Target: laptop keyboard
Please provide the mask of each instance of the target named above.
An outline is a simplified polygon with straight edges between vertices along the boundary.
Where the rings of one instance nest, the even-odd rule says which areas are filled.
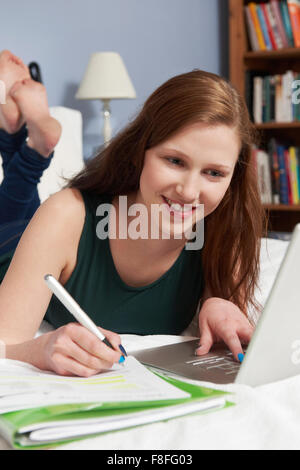
[[[198,367],[205,371],[222,370],[225,375],[236,374],[240,367],[240,364],[236,361],[235,361],[231,352],[229,352],[223,356],[213,356],[199,357],[192,360],[186,361],[186,364]]]

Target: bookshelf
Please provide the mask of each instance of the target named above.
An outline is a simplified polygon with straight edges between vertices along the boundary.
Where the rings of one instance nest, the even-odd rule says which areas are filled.
[[[245,77],[246,71],[260,71],[271,75],[282,74],[289,70],[300,72],[300,48],[284,48],[276,50],[258,51],[252,51],[249,44],[245,18],[244,7],[250,3],[249,0],[229,0],[229,74],[231,82],[240,92],[244,97],[246,90],[246,82]],[[293,122],[271,122],[255,125],[261,138],[262,145],[265,145],[271,138],[275,138],[283,142],[288,142],[300,148],[300,121]],[[269,204],[264,206],[267,212],[269,219],[269,230],[278,231],[292,231],[295,224],[300,222],[300,205]],[[266,1],[255,0],[255,3],[266,3]]]

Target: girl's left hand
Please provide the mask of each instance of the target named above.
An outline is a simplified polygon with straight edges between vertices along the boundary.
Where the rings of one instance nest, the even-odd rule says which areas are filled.
[[[213,343],[217,342],[224,341],[231,351],[236,359],[240,362],[238,355],[243,354],[242,343],[248,343],[252,336],[254,329],[246,317],[234,303],[220,298],[213,297],[206,300],[203,305],[199,314],[200,342],[200,346],[196,350],[196,355],[203,355],[208,353]]]

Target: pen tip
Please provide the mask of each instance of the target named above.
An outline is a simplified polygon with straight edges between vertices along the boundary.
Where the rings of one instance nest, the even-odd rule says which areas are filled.
[[[124,347],[120,344],[119,347],[120,350],[123,354],[124,355],[127,357],[128,356],[126,351]]]

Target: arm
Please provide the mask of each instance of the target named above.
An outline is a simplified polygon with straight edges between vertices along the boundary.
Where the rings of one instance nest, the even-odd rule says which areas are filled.
[[[199,315],[200,342],[197,350],[197,354],[202,355],[208,353],[214,342],[224,341],[232,352],[235,358],[239,360],[238,355],[243,353],[242,342],[248,343],[252,336],[254,329],[246,317],[234,303],[217,297],[212,297],[209,288],[206,288],[204,293],[203,302]]]
[[[40,325],[50,301],[51,293],[44,281],[44,274],[50,273],[64,284],[74,268],[76,261],[77,250],[85,215],[84,205],[80,195],[76,190],[66,189],[52,196],[37,211],[24,233],[21,239],[7,273],[0,287],[0,338],[6,345],[6,357],[28,362],[42,369],[53,370],[62,374],[74,373],[78,375],[90,375],[105,367],[109,367],[120,358],[120,354],[100,342],[94,335],[78,324],[72,323],[34,340],[34,336]],[[106,331],[106,335],[113,345],[120,344],[118,335]]]

